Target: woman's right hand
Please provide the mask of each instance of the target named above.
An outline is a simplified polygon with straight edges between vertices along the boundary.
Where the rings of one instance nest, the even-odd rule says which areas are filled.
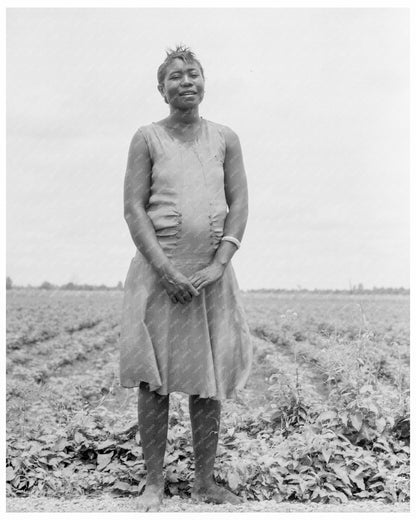
[[[184,304],[191,301],[194,295],[198,297],[199,293],[185,275],[183,275],[179,270],[175,270],[161,276],[161,282],[173,303],[181,302],[180,303]]]

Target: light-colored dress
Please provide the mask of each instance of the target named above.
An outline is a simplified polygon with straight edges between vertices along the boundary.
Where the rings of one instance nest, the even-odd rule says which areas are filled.
[[[158,274],[137,248],[135,256],[131,261],[125,281],[120,340],[120,382],[123,387],[138,387],[141,381],[149,383],[150,390],[165,395],[175,391],[219,400],[237,397],[237,392],[245,386],[251,370],[253,355],[253,348],[234,270],[230,260],[221,279],[203,289],[186,304],[173,303],[161,283]],[[223,164],[225,155],[225,142],[222,125],[201,118],[201,132],[195,141],[184,143],[174,137],[161,124],[155,123],[138,128],[145,138],[152,162],[151,192],[146,211],[153,224],[158,241],[167,256],[178,270],[189,277],[198,270],[208,265],[213,258],[223,235],[224,221],[228,211],[225,197]]]

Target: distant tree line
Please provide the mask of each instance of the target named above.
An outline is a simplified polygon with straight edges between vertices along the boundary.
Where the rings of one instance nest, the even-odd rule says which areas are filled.
[[[312,289],[314,290],[300,288],[294,289],[269,289],[265,288],[248,290],[247,292],[258,292],[281,293],[291,293],[295,292],[299,293],[324,294],[395,294],[403,294],[410,295],[410,289],[402,287],[395,288],[393,287],[373,287],[372,289],[366,288],[363,288],[360,283],[359,286],[354,286],[349,289]]]
[[[333,294],[404,294],[409,295],[410,289],[402,287],[395,288],[393,287],[373,287],[372,289],[366,288],[361,283],[356,286],[354,285],[349,289],[315,289],[311,290],[298,287],[297,289],[273,289],[269,288],[253,289],[248,290],[247,292],[289,293],[295,292],[300,293]],[[123,290],[123,284],[120,280],[116,286],[108,286],[104,284],[99,285],[85,284],[77,284],[70,282],[62,285],[58,285],[45,281],[41,285],[37,286],[28,285],[26,286],[14,286],[11,278],[6,276],[6,289],[19,288],[30,288],[50,290]]]
[[[123,284],[120,280],[116,286],[108,286],[104,284],[99,285],[85,284],[76,284],[72,282],[67,283],[62,285],[53,284],[48,281],[44,281],[43,283],[38,286],[34,286],[30,284],[26,286],[14,286],[11,277],[6,277],[6,289],[19,288],[30,288],[48,290],[109,290],[123,290]]]

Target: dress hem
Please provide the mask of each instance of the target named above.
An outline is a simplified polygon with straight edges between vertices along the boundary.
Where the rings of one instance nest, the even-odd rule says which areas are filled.
[[[142,382],[149,384],[149,391],[154,392],[162,396],[167,396],[174,392],[183,393],[189,395],[194,395],[199,396],[204,399],[209,398],[215,400],[221,400],[238,399],[239,395],[237,394],[242,391],[246,387],[247,381],[242,385],[237,385],[233,390],[229,391],[227,395],[224,396],[210,395],[206,392],[199,393],[194,391],[194,392],[183,389],[174,388],[174,389],[167,393],[162,393],[156,390],[161,386],[155,386],[152,388],[149,382],[141,380],[138,384],[124,385],[126,384],[119,384],[124,388],[139,388]]]

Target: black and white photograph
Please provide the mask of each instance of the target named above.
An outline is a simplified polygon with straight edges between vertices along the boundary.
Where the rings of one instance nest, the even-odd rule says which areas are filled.
[[[290,519],[292,514],[410,513],[410,421],[411,237],[410,164],[411,134],[411,8],[405,6],[264,6],[196,4],[192,6],[88,6],[5,6],[5,277],[4,392],[5,512],[10,513],[126,513],[159,512],[275,513]]]

